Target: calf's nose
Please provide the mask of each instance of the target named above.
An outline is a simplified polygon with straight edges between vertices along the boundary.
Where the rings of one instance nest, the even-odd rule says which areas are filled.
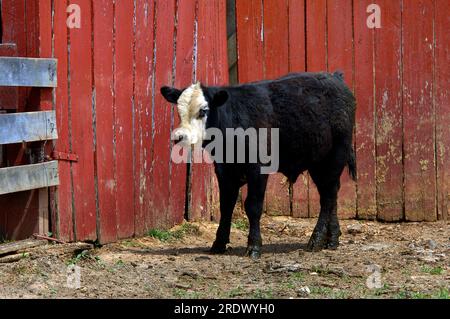
[[[187,135],[185,134],[182,134],[178,135],[175,139],[175,144],[177,144],[187,139]]]

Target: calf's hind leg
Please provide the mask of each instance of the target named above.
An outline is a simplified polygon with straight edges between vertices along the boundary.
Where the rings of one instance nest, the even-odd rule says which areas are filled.
[[[339,223],[337,215],[337,197],[340,186],[339,178],[343,168],[339,170],[339,174],[329,174],[323,171],[319,172],[312,170],[310,172],[312,178],[317,187],[320,197],[320,212],[318,221],[308,243],[307,248],[310,251],[319,251],[326,248],[331,249],[336,249],[339,244],[339,236],[341,235]]]

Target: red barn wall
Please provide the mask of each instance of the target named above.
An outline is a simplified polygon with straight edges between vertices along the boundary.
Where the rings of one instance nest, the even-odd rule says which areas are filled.
[[[391,1],[347,0],[236,0],[238,63],[238,77],[240,82],[276,77],[293,71],[344,71],[347,84],[353,89],[357,99],[355,142],[358,171],[358,183],[353,183],[345,172],[342,177],[339,201],[339,215],[344,218],[380,219],[386,221],[430,221],[447,218],[449,211],[450,190],[449,179],[450,170],[449,157],[450,133],[449,118],[449,34],[449,2],[444,0]],[[288,186],[279,175],[271,178],[265,211],[271,214],[289,214],[302,217],[316,217],[319,211],[319,197],[311,180],[305,173],[293,187],[290,198]],[[369,15],[366,8],[374,2],[381,8],[381,28],[369,29],[366,22]]]

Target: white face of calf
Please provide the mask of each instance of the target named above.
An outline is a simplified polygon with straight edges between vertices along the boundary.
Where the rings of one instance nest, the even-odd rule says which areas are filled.
[[[172,140],[179,142],[184,146],[188,146],[202,142],[206,134],[206,127],[207,113],[209,107],[201,88],[200,83],[196,83],[184,90],[177,101],[177,106],[180,119],[180,126],[173,131],[172,136]]]
[[[168,102],[175,104],[177,104],[178,112],[180,119],[180,126],[174,130],[171,138],[177,143],[179,143],[183,146],[190,146],[194,144],[202,143],[206,135],[206,127],[207,117],[210,111],[215,109],[225,104],[229,97],[227,91],[216,91],[213,95],[210,104],[205,97],[204,90],[210,90],[210,88],[202,88],[199,82],[190,86],[182,91],[175,88],[165,87],[161,87],[161,93]]]

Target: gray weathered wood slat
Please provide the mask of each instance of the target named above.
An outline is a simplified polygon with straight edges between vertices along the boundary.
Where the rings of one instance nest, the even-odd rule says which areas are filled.
[[[58,164],[57,160],[43,163],[28,165],[3,168],[0,168],[0,195],[18,192],[55,186],[59,185]]]
[[[27,249],[48,244],[48,241],[44,240],[32,239],[26,239],[24,240],[18,241],[4,244],[0,245],[0,255],[2,255],[16,252],[25,249]]]
[[[0,114],[0,144],[10,144],[26,142],[30,142],[50,140],[54,140],[58,138],[56,123],[56,116],[55,111],[43,111],[39,112],[30,112],[7,114]]]
[[[57,87],[57,59],[30,58],[8,57],[0,57],[0,86],[27,87]]]

